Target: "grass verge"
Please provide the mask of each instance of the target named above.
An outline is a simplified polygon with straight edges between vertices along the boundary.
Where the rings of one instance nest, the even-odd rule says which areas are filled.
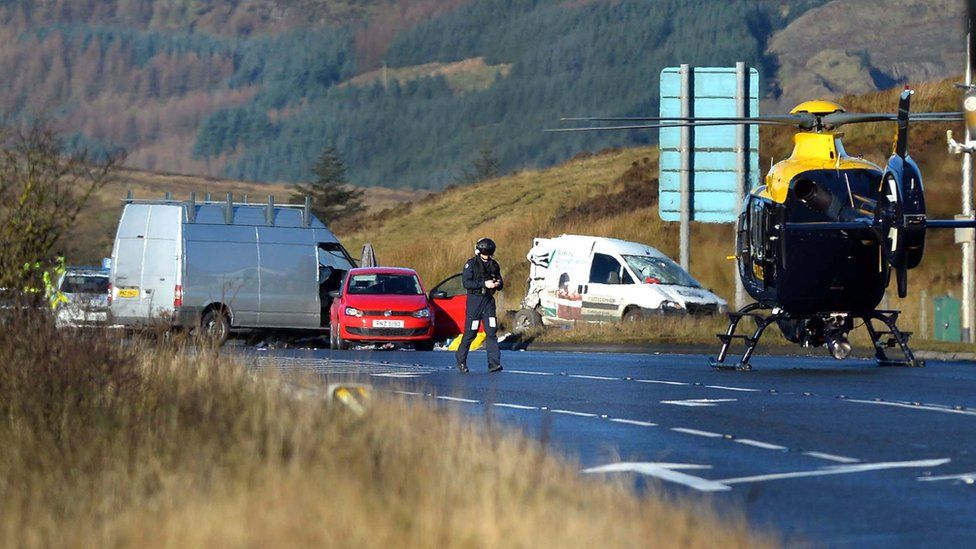
[[[550,456],[541,442],[430,405],[380,397],[363,417],[328,408],[321,400],[289,396],[275,372],[258,373],[213,352],[189,352],[176,346],[125,345],[94,333],[59,334],[46,321],[14,318],[0,332],[0,484],[0,539],[5,546],[257,546],[272,545],[396,547],[569,547],[622,546],[683,547],[771,545],[769,540],[749,534],[742,520],[720,519],[703,505],[676,501],[654,494],[636,497],[625,480],[582,479],[575,464]]]

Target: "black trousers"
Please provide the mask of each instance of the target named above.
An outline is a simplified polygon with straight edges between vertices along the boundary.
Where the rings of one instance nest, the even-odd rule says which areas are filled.
[[[463,337],[456,352],[456,359],[458,364],[466,364],[470,345],[477,335],[479,327],[483,325],[486,335],[485,345],[488,357],[489,366],[500,364],[500,354],[498,346],[496,333],[497,329],[496,304],[493,296],[488,296],[468,293],[466,303],[465,328]]]

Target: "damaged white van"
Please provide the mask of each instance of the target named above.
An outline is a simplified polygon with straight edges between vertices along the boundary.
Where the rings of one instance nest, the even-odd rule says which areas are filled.
[[[552,239],[536,238],[527,256],[530,266],[528,291],[515,318],[513,331],[519,333],[534,327],[590,322],[633,321],[655,314],[717,314],[727,312],[727,302],[699,284],[696,280],[676,263],[653,247],[643,244],[602,237],[563,235]]]

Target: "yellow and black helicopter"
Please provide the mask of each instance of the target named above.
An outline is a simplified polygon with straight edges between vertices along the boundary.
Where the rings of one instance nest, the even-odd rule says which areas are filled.
[[[806,346],[826,346],[835,358],[844,359],[852,352],[847,333],[855,328],[855,320],[861,319],[872,341],[877,362],[881,366],[924,366],[908,346],[909,334],[897,328],[898,310],[878,310],[891,277],[895,278],[899,298],[908,293],[908,271],[918,266],[923,256],[927,229],[972,228],[976,223],[970,220],[928,220],[921,171],[908,153],[909,125],[918,122],[948,122],[966,120],[969,127],[976,126],[976,88],[966,91],[965,112],[910,113],[913,90],[907,89],[900,94],[897,113],[850,113],[831,101],[805,101],[788,114],[750,117],[595,117],[563,119],[576,121],[629,123],[625,125],[567,128],[553,131],[592,131],[635,130],[668,127],[730,125],[781,125],[797,127],[792,155],[771,167],[763,183],[748,194],[737,222],[736,256],[741,282],[755,302],[729,314],[728,330],[718,336],[722,344],[718,357],[711,360],[713,368],[751,370],[750,359],[765,329],[775,323],[789,341]],[[847,124],[889,122],[897,125],[892,155],[884,167],[846,153],[838,129]],[[737,363],[726,362],[730,344],[740,338],[747,346]],[[742,318],[754,318],[756,327],[745,335],[736,333]],[[885,349],[899,347],[904,359],[889,359]]]

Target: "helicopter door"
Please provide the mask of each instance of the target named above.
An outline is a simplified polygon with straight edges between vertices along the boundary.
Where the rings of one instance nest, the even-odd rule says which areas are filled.
[[[751,273],[756,282],[765,287],[771,273],[767,272],[770,263],[766,253],[767,249],[767,230],[769,218],[768,211],[763,200],[753,199],[750,206],[749,231],[749,241]]]

